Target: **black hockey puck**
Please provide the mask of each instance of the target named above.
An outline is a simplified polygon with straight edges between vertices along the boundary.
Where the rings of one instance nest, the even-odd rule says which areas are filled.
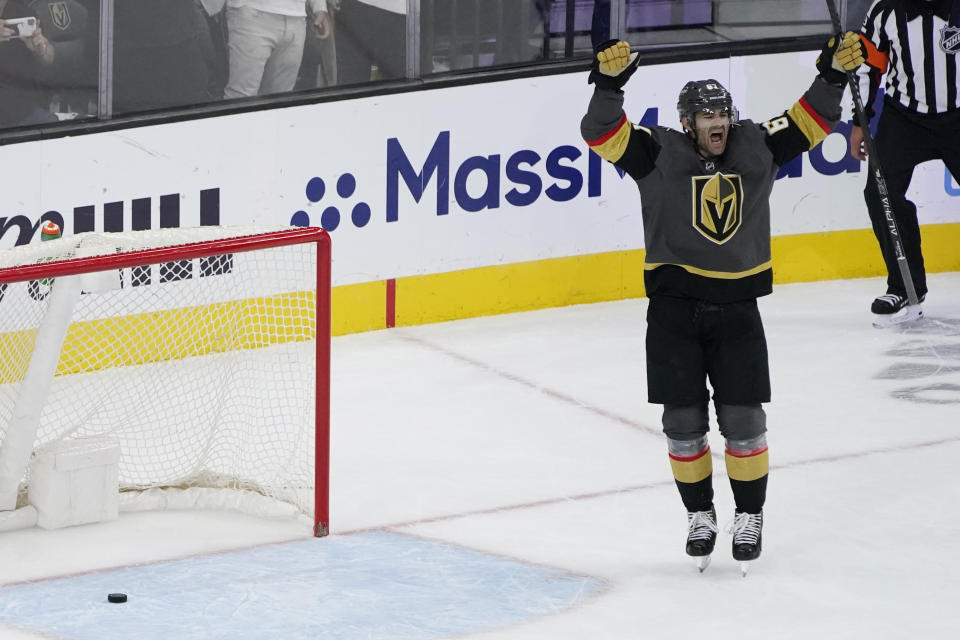
[[[115,603],[123,603],[127,602],[127,595],[124,593],[110,593],[107,597],[108,602]]]

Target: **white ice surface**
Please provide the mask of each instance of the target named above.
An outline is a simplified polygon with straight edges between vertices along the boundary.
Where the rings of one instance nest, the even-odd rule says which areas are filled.
[[[599,579],[605,588],[564,611],[467,637],[499,639],[668,638],[956,638],[960,578],[949,557],[960,532],[960,484],[953,473],[960,450],[960,273],[930,275],[925,321],[913,327],[879,330],[870,326],[869,302],[884,286],[876,279],[781,286],[761,302],[770,350],[774,401],[767,406],[771,469],[762,554],[745,580],[729,555],[729,536],[722,534],[711,567],[701,576],[683,552],[685,515],[671,478],[657,407],[646,403],[643,356],[645,299],[590,305],[346,336],[334,340],[331,540],[379,528]],[[27,530],[0,534],[0,586],[308,537],[309,525],[301,521],[260,519],[229,513],[170,512],[125,514],[118,521],[55,531]],[[713,430],[714,477],[720,523],[732,516],[733,506],[723,468],[721,438]],[[35,637],[0,626],[0,639]],[[424,605],[412,591],[409,609]]]

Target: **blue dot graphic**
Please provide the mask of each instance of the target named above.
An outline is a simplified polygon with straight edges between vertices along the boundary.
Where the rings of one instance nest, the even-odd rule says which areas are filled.
[[[322,228],[328,231],[332,231],[338,228],[341,223],[343,216],[337,206],[327,206],[320,212],[319,223]],[[342,199],[346,200],[355,195],[357,187],[357,179],[352,173],[342,173],[336,181],[336,193]],[[362,228],[369,224],[372,219],[372,211],[370,205],[365,202],[356,202],[350,212],[350,219],[355,227]],[[326,194],[326,182],[321,178],[316,176],[309,179],[305,187],[305,193],[308,200],[313,204],[319,204]],[[309,207],[304,210],[298,210],[291,216],[290,225],[304,227],[317,223],[316,219],[312,221]],[[344,207],[348,203],[342,203]]]
[[[314,177],[309,180],[306,187],[306,195],[309,201],[315,203],[322,199],[325,193],[325,184],[322,179],[318,177]]]
[[[337,193],[343,198],[347,198],[353,195],[356,188],[356,180],[353,175],[349,173],[345,173],[338,179],[337,186]]]
[[[351,217],[353,224],[357,227],[363,227],[371,220],[371,210],[368,204],[361,202],[354,206],[351,213]]]
[[[292,217],[290,223],[293,226],[302,227],[306,227],[310,226],[310,217],[308,213],[302,210],[296,212]]]
[[[333,231],[340,225],[340,213],[336,207],[331,206],[324,209],[321,215],[321,227],[327,231]]]

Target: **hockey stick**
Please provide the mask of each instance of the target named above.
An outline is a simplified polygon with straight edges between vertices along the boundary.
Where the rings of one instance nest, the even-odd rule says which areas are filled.
[[[894,218],[885,179],[883,175],[877,154],[875,142],[869,128],[869,122],[864,107],[855,70],[846,70],[848,83],[854,103],[855,114],[861,128],[868,158],[868,164],[876,183],[887,226],[888,233],[893,245],[898,266],[905,288],[909,305],[917,305],[919,301],[903,248],[898,228]],[[843,30],[839,14],[837,10],[835,0],[826,0],[835,32],[842,34]]]

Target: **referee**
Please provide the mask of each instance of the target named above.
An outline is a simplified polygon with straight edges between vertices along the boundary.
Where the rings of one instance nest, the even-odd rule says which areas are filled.
[[[892,212],[897,224],[903,249],[919,301],[923,302],[927,289],[916,205],[905,197],[914,169],[920,162],[941,159],[955,179],[960,179],[960,72],[960,0],[874,0],[867,12],[861,31],[869,59],[857,71],[868,119],[874,116],[873,105],[881,78],[885,76],[883,108],[877,124],[876,151],[889,193]],[[889,233],[875,178],[871,171],[864,192],[866,204],[888,273],[886,294],[875,298],[871,307],[877,325],[896,323],[899,317],[917,317],[897,313],[908,304],[905,288]],[[851,132],[850,154],[861,161],[866,158],[862,129],[856,125]]]

